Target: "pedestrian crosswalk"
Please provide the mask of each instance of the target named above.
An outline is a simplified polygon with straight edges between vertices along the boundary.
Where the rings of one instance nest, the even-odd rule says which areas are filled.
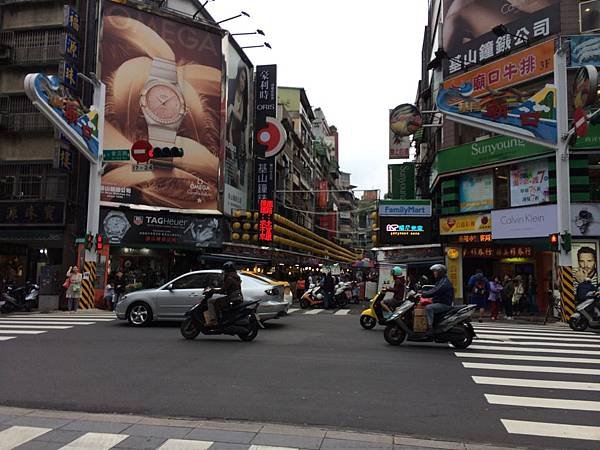
[[[600,441],[600,347],[600,335],[592,333],[576,333],[561,325],[529,325],[485,323],[474,325],[478,337],[467,350],[454,352],[475,383],[485,390],[484,397],[491,409],[500,415],[500,421],[507,432],[515,435],[569,439],[581,441]]]
[[[288,311],[288,315],[294,314],[299,315],[299,314],[306,315],[316,315],[320,314],[327,315],[342,316],[352,314],[360,314],[362,309],[359,310],[343,308],[344,309],[330,309],[328,310],[320,308],[313,309],[309,309],[289,308]]]
[[[54,430],[49,428],[25,426],[12,426],[0,432],[0,450],[12,450],[26,444],[36,444],[35,448],[45,448],[45,444],[57,449],[50,436],[46,442],[45,437]],[[136,438],[125,431],[120,433],[82,432],[82,435],[61,446],[58,450],[79,450],[83,449],[108,450],[119,445],[129,448],[126,441],[130,438]],[[215,442],[211,441],[175,438],[169,438],[154,450],[207,450],[212,447]],[[261,445],[247,445],[246,450],[299,450],[291,447],[277,447]],[[244,448],[241,444],[235,448]],[[152,448],[146,446],[144,448]]]
[[[48,314],[41,314],[37,313],[0,316],[0,342],[9,341],[19,337],[39,335],[54,331],[68,330],[78,326],[88,326],[103,322],[109,322],[116,319],[114,313],[106,312],[90,312],[83,311],[73,314],[59,312]]]

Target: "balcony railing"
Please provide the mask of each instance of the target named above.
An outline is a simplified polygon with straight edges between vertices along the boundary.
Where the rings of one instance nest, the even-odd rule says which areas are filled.
[[[20,113],[4,114],[0,113],[0,129],[10,132],[36,132],[49,131],[53,130],[53,125],[40,113],[32,112],[30,113]]]
[[[20,64],[25,65],[58,62],[63,59],[62,50],[64,42],[64,31],[60,29],[52,29],[48,30],[5,31],[0,32],[0,45],[12,48],[10,60],[3,61],[6,64]]]

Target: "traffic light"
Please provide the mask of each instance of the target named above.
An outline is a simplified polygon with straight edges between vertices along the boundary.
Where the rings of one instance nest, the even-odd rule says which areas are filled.
[[[164,158],[183,157],[184,153],[183,148],[175,147],[155,147],[147,151],[149,159],[160,158]]]
[[[99,251],[103,249],[103,237],[101,234],[97,234],[95,239],[96,245],[96,250]]]
[[[93,234],[89,233],[87,233],[85,239],[85,247],[87,250],[91,250],[94,246],[94,238]]]
[[[571,251],[572,247],[572,238],[570,233],[566,232],[561,235],[561,245],[563,250],[567,253]]]
[[[559,233],[554,233],[549,235],[550,250],[553,252],[560,252],[560,240]]]

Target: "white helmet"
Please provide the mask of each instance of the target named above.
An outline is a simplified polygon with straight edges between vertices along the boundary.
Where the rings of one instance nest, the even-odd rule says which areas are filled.
[[[432,271],[438,271],[444,273],[442,274],[446,274],[447,270],[445,265],[441,264],[435,264],[430,267],[431,272]]]

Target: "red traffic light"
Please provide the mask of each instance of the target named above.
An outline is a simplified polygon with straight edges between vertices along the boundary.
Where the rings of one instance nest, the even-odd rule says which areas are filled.
[[[560,238],[558,233],[554,233],[549,235],[550,247],[551,251],[555,252],[559,252],[560,250]]]
[[[102,250],[103,248],[103,239],[102,235],[98,234],[97,236],[96,234],[96,250]]]

